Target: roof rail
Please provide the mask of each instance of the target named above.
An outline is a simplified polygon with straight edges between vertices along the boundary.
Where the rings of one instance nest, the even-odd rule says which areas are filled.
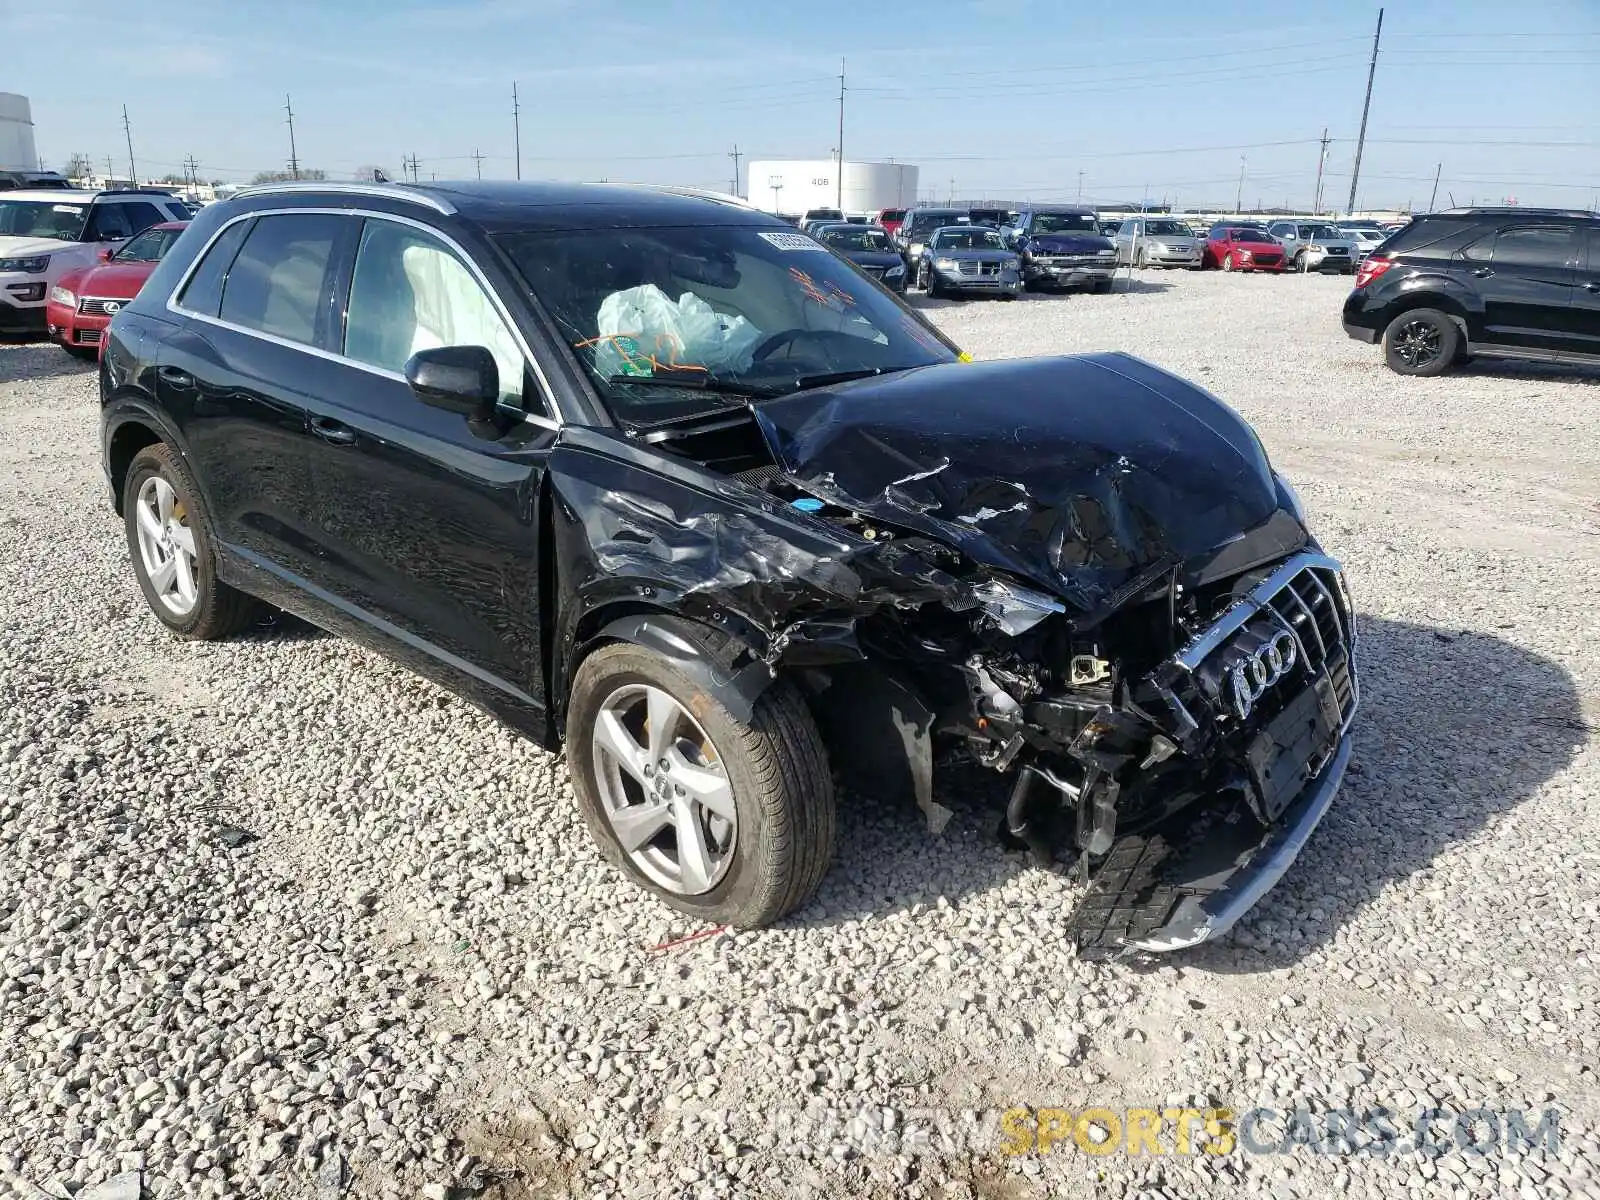
[[[759,211],[759,206],[742,197],[727,192],[710,189],[673,185],[650,184],[645,186],[652,190],[686,197],[708,199]]]
[[[450,203],[436,196],[409,186],[393,183],[300,180],[296,181],[283,181],[246,187],[237,192],[233,198],[280,193],[305,192],[330,192],[342,194],[377,196],[422,205],[445,215],[455,215],[458,210]]]
[[[1595,219],[1598,214],[1590,210],[1513,206],[1469,206],[1453,207],[1430,214],[1417,215],[1487,215],[1494,214],[1565,217],[1570,218]]]

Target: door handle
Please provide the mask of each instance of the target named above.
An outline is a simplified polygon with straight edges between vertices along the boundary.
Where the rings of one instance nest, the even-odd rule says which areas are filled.
[[[178,388],[185,388],[192,387],[194,383],[193,376],[179,368],[168,366],[160,366],[157,371],[158,376],[161,381]]]
[[[1484,267],[1473,270],[1471,273],[1475,278],[1486,278],[1495,274],[1491,268]]]
[[[350,445],[356,441],[356,433],[354,429],[330,418],[316,417],[311,420],[311,431],[329,445]]]

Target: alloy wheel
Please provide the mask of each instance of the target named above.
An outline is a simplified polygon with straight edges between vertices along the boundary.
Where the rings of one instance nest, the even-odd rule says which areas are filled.
[[[689,897],[708,892],[720,882],[735,859],[737,815],[731,782],[724,762],[700,723],[664,689],[640,682],[619,687],[604,701],[596,717],[592,741],[593,766],[601,807],[619,846],[640,871],[661,887]]]
[[[1234,261],[1231,253],[1223,258],[1221,265],[1223,270],[1231,272],[1234,268]]]
[[[160,475],[151,475],[141,486],[136,502],[137,539],[144,570],[153,591],[162,605],[176,616],[187,616],[198,603],[198,559],[195,539],[185,507],[170,483]]]
[[[1401,326],[1394,340],[1394,350],[1407,366],[1414,369],[1427,366],[1438,359],[1442,349],[1442,332],[1430,321],[1419,319],[1407,322]]]

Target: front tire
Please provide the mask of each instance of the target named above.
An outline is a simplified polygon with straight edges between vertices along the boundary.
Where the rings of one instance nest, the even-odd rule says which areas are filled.
[[[1439,375],[1452,365],[1461,347],[1460,333],[1453,321],[1442,311],[1422,308],[1402,312],[1389,323],[1383,335],[1385,359],[1390,369],[1402,375],[1427,377]]]
[[[260,602],[218,580],[211,530],[198,488],[181,459],[163,442],[143,448],[133,459],[124,482],[123,505],[126,532],[136,578],[151,610],[173,634],[183,639],[208,641],[226,638],[251,624],[263,611]]]
[[[574,680],[568,722],[569,763],[579,807],[592,834],[609,861],[675,909],[697,919],[742,928],[765,927],[808,902],[830,865],[834,847],[835,807],[832,780],[820,735],[798,692],[784,679],[773,683],[757,701],[746,725],[664,658],[642,647],[620,643],[603,647],[585,658]]]
[[[1226,272],[1231,272],[1235,269],[1233,255],[1230,253],[1223,257],[1221,264],[1221,269]]]

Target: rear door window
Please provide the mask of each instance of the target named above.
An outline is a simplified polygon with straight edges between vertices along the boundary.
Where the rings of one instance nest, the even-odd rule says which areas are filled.
[[[335,244],[351,218],[328,214],[309,213],[272,215],[258,219],[228,271],[219,309],[219,317],[236,325],[310,346],[318,341],[319,316],[324,310]]]
[[[214,240],[193,272],[178,298],[178,306],[204,316],[216,317],[227,273],[253,223],[251,220],[241,220],[229,226]]]
[[[1574,230],[1560,226],[1520,226],[1499,230],[1493,241],[1493,261],[1496,266],[1517,266],[1541,268],[1562,268],[1570,264],[1575,245]]]

